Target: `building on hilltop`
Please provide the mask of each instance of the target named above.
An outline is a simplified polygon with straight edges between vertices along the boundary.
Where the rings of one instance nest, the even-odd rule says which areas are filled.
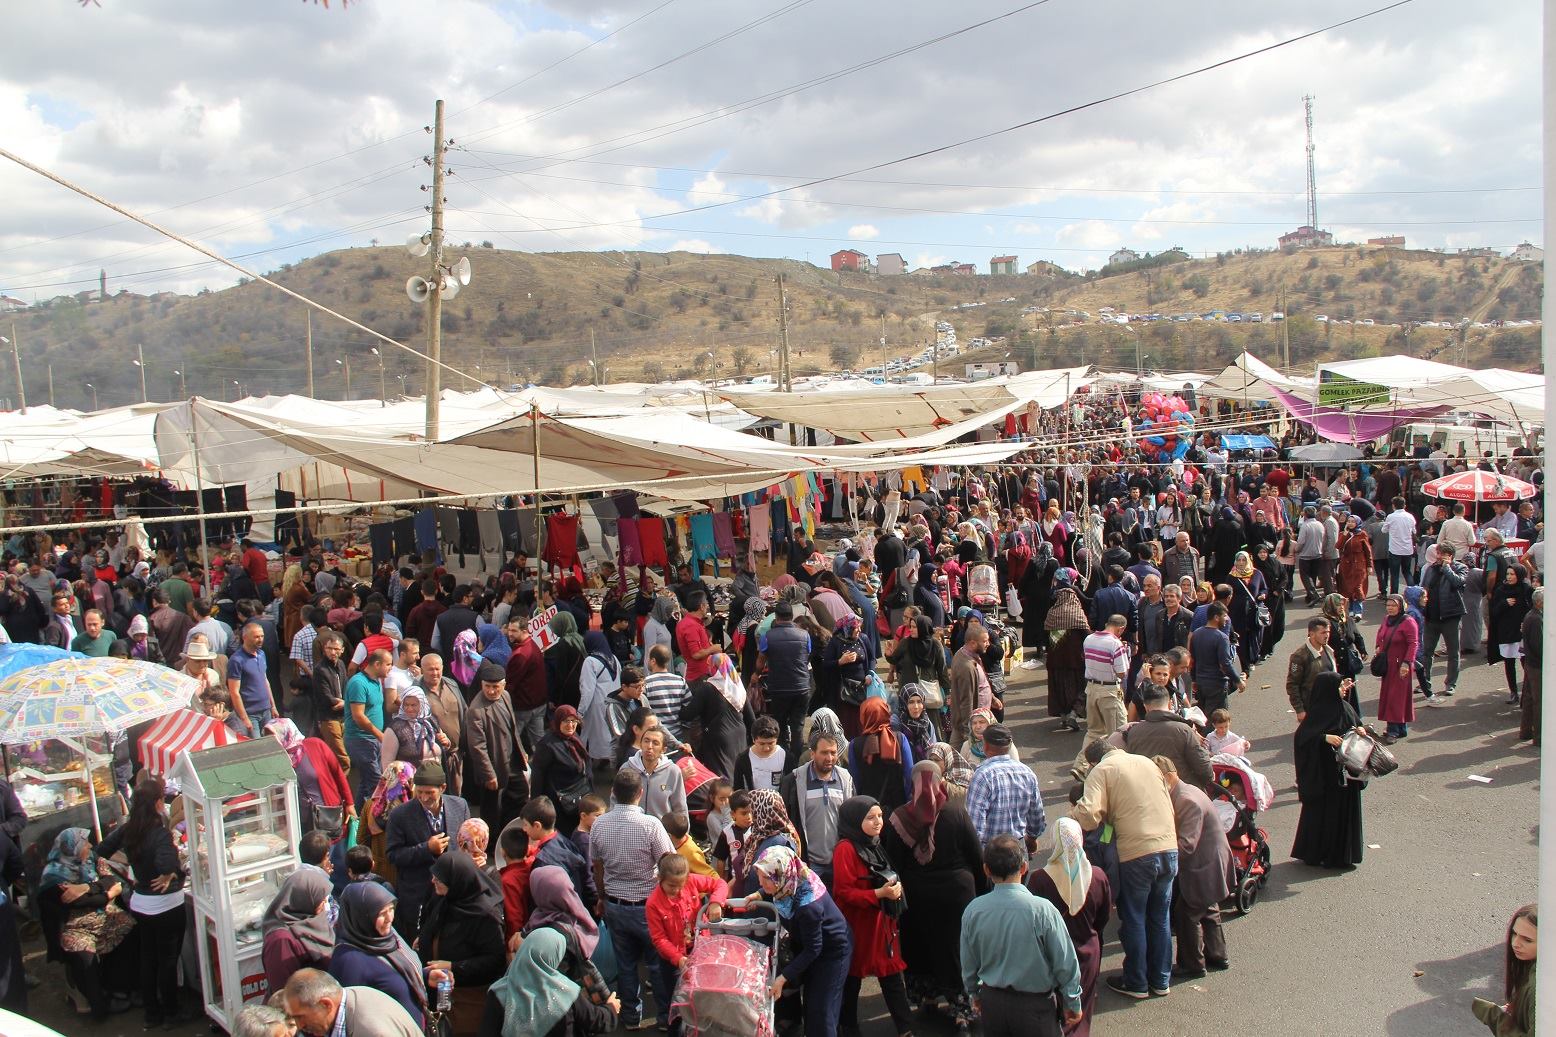
[[[1366,245],[1376,247],[1403,247],[1405,244],[1405,238],[1401,235],[1390,235],[1366,239]]]
[[[0,295],[0,313],[6,313],[15,312],[26,309],[28,304],[22,300],[7,296]]]
[[[1014,275],[1019,273],[1018,262],[1018,256],[1007,256],[993,257],[990,261],[990,275]]]
[[[1116,265],[1138,261],[1142,257],[1133,250],[1128,248],[1120,248],[1109,256],[1108,265]]]
[[[902,275],[906,270],[906,264],[903,256],[896,253],[877,255],[875,262],[878,275],[893,276]]]
[[[845,249],[831,254],[831,270],[838,271],[870,272],[871,267],[869,256],[855,249]]]
[[[1279,247],[1283,249],[1295,249],[1333,245],[1334,241],[1332,233],[1309,226],[1302,226],[1291,232],[1279,237]]]
[[[935,274],[970,275],[976,275],[976,268],[974,264],[953,261],[932,267],[931,272]]]
[[[1513,249],[1509,256],[1511,260],[1527,262],[1543,262],[1544,252],[1542,248],[1526,241]]]

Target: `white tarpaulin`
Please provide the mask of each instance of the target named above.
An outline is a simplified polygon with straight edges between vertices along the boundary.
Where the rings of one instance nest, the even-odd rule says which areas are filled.
[[[1061,405],[1072,393],[1092,380],[1091,367],[1079,367],[1030,373],[969,383],[926,386],[883,385],[838,391],[784,392],[721,388],[714,392],[745,412],[792,424],[826,430],[841,438],[870,442],[894,441],[920,436],[985,415],[991,421],[1029,403],[1046,409]]]

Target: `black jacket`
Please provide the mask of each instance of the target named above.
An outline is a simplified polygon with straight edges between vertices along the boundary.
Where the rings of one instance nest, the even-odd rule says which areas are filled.
[[[1463,595],[1468,573],[1465,567],[1457,562],[1446,566],[1439,562],[1428,566],[1422,573],[1421,584],[1427,596],[1423,611],[1427,619],[1434,621],[1444,621],[1457,620],[1465,614]]]
[[[136,851],[130,853],[124,845],[126,826],[122,824],[104,838],[97,848],[98,856],[107,858],[125,848],[134,880],[134,892],[146,895],[158,895],[151,887],[152,882],[164,875],[173,874],[175,878],[164,893],[176,892],[184,887],[184,878],[177,850],[170,832],[163,826],[154,827],[145,835]]]

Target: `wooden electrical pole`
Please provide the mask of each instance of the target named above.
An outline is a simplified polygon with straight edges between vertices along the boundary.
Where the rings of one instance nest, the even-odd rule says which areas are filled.
[[[147,392],[146,371],[143,353],[143,348],[141,343],[137,343],[137,366],[139,370],[142,391],[143,403],[149,402],[149,397]]]
[[[780,299],[779,315],[780,331],[780,391],[792,392],[792,380],[790,366],[790,353],[787,320],[786,293],[783,273],[779,272],[777,279]],[[789,424],[789,436],[791,445],[797,445],[798,439],[795,426],[791,420]]]
[[[591,326],[590,330],[591,340],[591,383],[597,387],[600,385],[600,373],[597,355],[596,340],[595,330]]]
[[[428,362],[427,367],[425,411],[425,435],[428,442],[436,441],[439,435],[441,376],[441,347],[442,273],[441,269],[444,213],[443,205],[445,140],[444,135],[444,102],[440,98],[435,105],[431,164],[433,173],[431,215],[432,219],[430,254],[432,258],[427,309]]]
[[[24,385],[19,358],[19,349],[18,334],[14,320],[11,325],[11,335],[10,340],[12,348],[13,370],[17,388],[19,408],[22,414],[26,414],[27,408]]]
[[[1290,316],[1286,309],[1286,292],[1283,285],[1280,291],[1280,309],[1282,316],[1282,335],[1283,361],[1286,372],[1290,372],[1292,362],[1290,350],[1289,328]]]
[[[313,352],[311,325],[311,308],[306,311],[306,332],[305,341],[306,363],[306,389],[309,399],[315,399]]]
[[[47,369],[48,373],[49,404],[52,409],[55,405],[54,388],[53,382],[52,364],[49,364]]]

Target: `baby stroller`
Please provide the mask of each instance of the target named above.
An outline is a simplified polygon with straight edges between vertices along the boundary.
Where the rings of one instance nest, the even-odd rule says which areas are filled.
[[[1256,902],[1259,892],[1267,882],[1272,863],[1267,833],[1257,822],[1258,813],[1269,806],[1273,793],[1265,776],[1253,770],[1245,758],[1218,753],[1212,760],[1214,783],[1210,791],[1226,832],[1235,863],[1236,883],[1232,896],[1239,916],[1247,914]]]
[[[985,617],[998,617],[999,609],[1001,605],[997,570],[992,564],[984,563],[971,566],[967,574],[967,588],[969,604],[984,613]]]
[[[732,898],[724,905],[725,917],[717,922],[707,919],[707,905],[700,909],[695,922],[696,938],[671,1002],[671,1019],[680,1019],[685,1037],[774,1037],[774,1007],[767,991],[776,978],[782,927],[776,908],[770,902]]]

